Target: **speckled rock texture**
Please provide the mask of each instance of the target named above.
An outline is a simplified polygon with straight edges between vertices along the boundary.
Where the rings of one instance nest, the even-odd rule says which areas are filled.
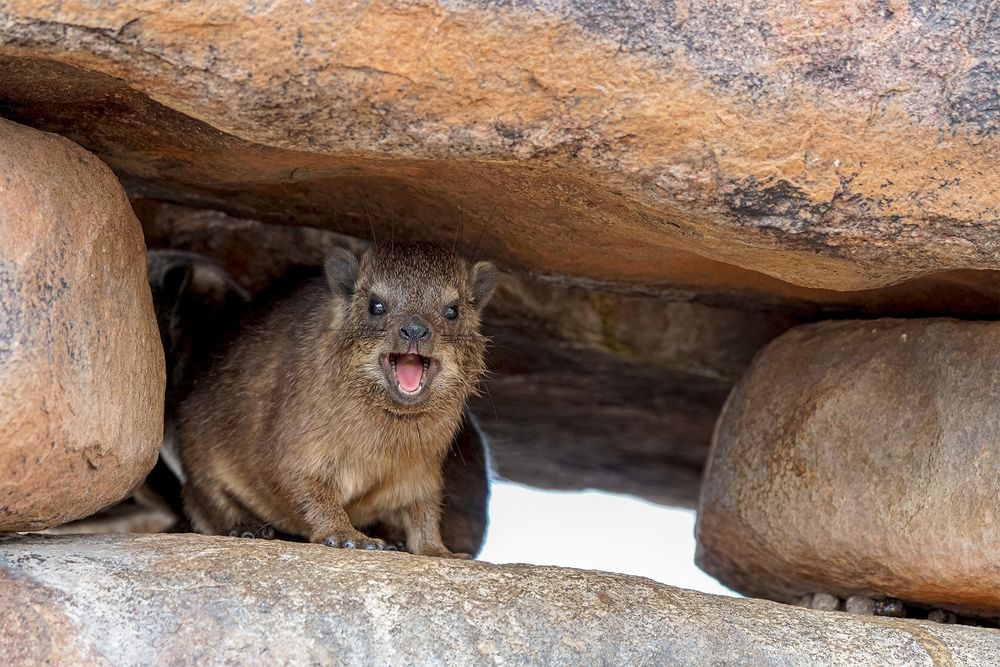
[[[186,535],[149,536],[14,536],[0,540],[0,653],[2,664],[147,665],[281,664],[392,665],[435,664],[461,665],[702,664],[806,666],[877,664],[981,666],[994,664],[1000,649],[1000,633],[991,630],[807,610],[758,600],[724,598],[672,588],[642,578],[552,567],[504,566],[385,553],[351,552],[314,545]]]
[[[502,264],[549,274],[642,284],[734,288],[791,297],[797,285],[838,290],[874,288],[945,270],[997,270],[1000,259],[997,85],[1000,81],[1000,16],[990,1],[870,0],[848,3],[778,1],[670,3],[545,0],[379,0],[368,3],[294,3],[224,0],[198,3],[10,0],[0,8],[0,114],[72,137],[107,161],[125,181],[131,193],[220,208],[234,214],[366,234],[370,221],[379,232],[449,241],[462,229],[461,246],[470,251],[478,244]],[[986,277],[963,275],[983,287]]]
[[[153,465],[162,435],[164,363],[146,276],[144,243],[141,229],[117,180],[104,164],[72,142],[0,119],[0,530],[33,530],[84,517],[126,496]]]
[[[795,328],[764,348],[728,400],[718,423],[702,490],[697,528],[699,565],[728,585],[746,594],[790,602],[805,593],[886,595],[915,603],[993,617],[1000,614],[1000,323],[888,319],[821,323]]]

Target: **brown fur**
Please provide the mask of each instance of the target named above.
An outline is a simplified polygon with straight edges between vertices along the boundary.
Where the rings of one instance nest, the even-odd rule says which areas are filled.
[[[382,548],[385,544],[356,530],[378,522],[405,533],[407,549],[418,554],[449,555],[441,541],[442,463],[461,422],[464,403],[482,376],[484,341],[479,332],[479,314],[497,282],[494,269],[484,262],[473,267],[441,246],[420,244],[401,246],[375,246],[357,262],[346,251],[333,253],[326,263],[327,280],[310,283],[264,315],[240,334],[179,407],[176,442],[185,475],[184,507],[195,527],[205,533],[223,534],[265,524],[277,530],[338,546]],[[386,381],[379,355],[408,350],[397,332],[414,313],[431,324],[432,339],[420,344],[420,354],[438,359],[441,366],[417,405],[398,398]],[[388,312],[382,318],[369,315],[368,306],[372,293],[383,299]],[[447,321],[442,312],[451,303],[459,303],[459,318]]]

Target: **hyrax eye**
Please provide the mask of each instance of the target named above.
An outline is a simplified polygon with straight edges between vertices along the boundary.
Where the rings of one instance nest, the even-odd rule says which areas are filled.
[[[369,304],[369,312],[373,315],[383,315],[386,310],[384,303],[380,300],[376,298],[371,298]]]
[[[444,317],[450,320],[455,320],[458,316],[458,305],[451,305],[446,308],[444,312]]]

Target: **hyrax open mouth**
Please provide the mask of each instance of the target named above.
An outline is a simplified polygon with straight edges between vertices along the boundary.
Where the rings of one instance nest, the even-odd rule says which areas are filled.
[[[384,365],[388,366],[390,381],[395,381],[396,387],[403,396],[414,396],[420,393],[429,383],[432,378],[436,363],[432,358],[414,353],[392,353],[384,356]]]

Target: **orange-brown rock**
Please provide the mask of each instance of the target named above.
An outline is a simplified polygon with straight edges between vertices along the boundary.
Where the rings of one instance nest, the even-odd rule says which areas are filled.
[[[86,516],[128,494],[154,464],[162,433],[164,364],[146,276],[142,231],[116,178],[104,164],[72,142],[0,119],[0,530],[35,530]]]
[[[349,3],[134,3],[11,0],[0,11],[0,107],[7,116],[70,136],[105,159],[125,179],[130,191],[280,222],[314,224],[363,236],[371,225],[383,233],[449,240],[459,231],[467,251],[479,244],[501,263],[542,273],[650,285],[729,289],[796,298],[794,284],[836,290],[875,288],[944,270],[997,270],[1000,259],[997,84],[1000,80],[1000,14],[985,0],[964,3],[882,2],[667,3],[536,0],[514,3],[432,0]],[[996,298],[997,276],[964,274],[959,277]]]
[[[1000,322],[962,322],[948,319],[900,320],[825,322],[795,328],[764,348],[729,398],[718,423],[702,489],[697,530],[699,565],[729,586],[747,594],[789,602],[816,591],[836,595],[889,596],[917,604],[1000,617],[1000,510]]]

